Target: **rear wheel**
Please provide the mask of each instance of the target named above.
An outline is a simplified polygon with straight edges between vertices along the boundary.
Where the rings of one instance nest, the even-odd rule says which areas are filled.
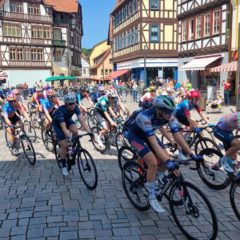
[[[27,136],[26,135],[22,135],[20,138],[21,144],[23,151],[24,154],[26,158],[31,165],[34,165],[36,162],[36,156],[35,151],[31,142]]]
[[[179,228],[188,239],[196,240],[199,239],[207,239],[212,240],[216,239],[218,231],[218,226],[216,216],[212,206],[209,201],[203,193],[194,185],[188,182],[184,181],[180,182],[176,181],[176,183],[172,187],[170,191],[169,199],[170,209],[175,222]],[[176,201],[182,204],[175,204]]]
[[[208,186],[213,189],[220,190],[225,188],[229,185],[230,181],[230,179],[229,175],[225,172],[223,168],[219,166],[219,160],[223,157],[222,153],[218,151],[215,149],[203,149],[199,154],[203,156],[204,161],[201,163],[199,163],[197,170],[200,177],[204,183]],[[213,169],[217,168],[217,170],[212,170],[213,166],[215,168]]]
[[[99,143],[98,143],[96,139],[93,139],[92,141],[93,145],[97,151],[102,152],[100,153],[104,153],[108,148],[108,142],[107,144],[106,138],[105,136],[101,136],[100,138],[103,145],[102,147]],[[91,130],[91,131],[94,135],[96,137],[97,135],[98,137],[101,130],[99,127],[93,127]]]
[[[61,162],[60,153],[61,149],[59,143],[58,145],[57,140],[54,144],[54,149],[53,147],[54,150],[55,158],[59,168],[61,169]]]
[[[41,134],[42,140],[44,145],[47,150],[48,151],[52,152],[54,151],[53,147],[54,149],[53,142],[53,132],[51,130],[47,130],[43,128],[41,130]]]
[[[237,179],[232,185],[230,189],[230,199],[231,205],[235,214],[240,221],[240,179]]]
[[[121,170],[123,169],[123,165],[124,166],[126,162],[133,161],[137,162],[138,158],[137,154],[136,153],[131,147],[128,146],[124,146],[120,148],[118,154],[118,163]]]

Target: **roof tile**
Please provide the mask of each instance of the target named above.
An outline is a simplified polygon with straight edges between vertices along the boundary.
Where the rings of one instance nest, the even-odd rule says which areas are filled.
[[[78,11],[78,1],[76,0],[44,0],[44,3],[53,7],[55,11],[69,13],[77,13]]]

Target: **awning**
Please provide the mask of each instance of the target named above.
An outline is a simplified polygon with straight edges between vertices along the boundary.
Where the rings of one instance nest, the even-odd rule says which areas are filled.
[[[219,55],[216,55],[218,56],[213,56],[198,58],[196,58],[192,60],[186,64],[181,67],[180,66],[180,70],[187,71],[204,71],[207,67],[209,65],[215,61],[221,58],[223,56]]]
[[[48,78],[47,77],[46,82],[58,81],[63,80],[75,80],[75,77],[73,76],[53,76]]]
[[[237,61],[233,61],[235,62],[232,62],[224,64],[221,65],[210,69],[211,72],[230,72],[235,71],[233,72],[237,71]]]
[[[129,70],[118,70],[114,72],[113,72],[108,76],[107,77],[111,79],[113,79],[124,75],[129,73],[131,71]]]

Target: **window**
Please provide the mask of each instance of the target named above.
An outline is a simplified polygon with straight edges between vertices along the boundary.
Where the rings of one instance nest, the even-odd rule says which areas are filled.
[[[200,16],[201,17],[197,17],[196,20],[196,37],[194,38],[201,38],[202,23],[202,17]]]
[[[40,5],[38,4],[30,4],[29,2],[28,8],[28,12],[29,14],[40,15]]]
[[[105,75],[108,75],[108,69],[105,69]]]
[[[220,10],[216,10],[218,11],[214,11],[214,15],[212,16],[214,16],[213,25],[213,34],[218,34],[220,31]]]
[[[109,74],[113,73],[112,72],[112,69],[109,69]]]
[[[62,60],[62,55],[61,51],[55,51],[54,54],[54,61],[57,62],[61,62]]]
[[[53,39],[56,40],[62,40],[62,32],[60,28],[54,28],[53,33]]]
[[[131,0],[128,5],[128,16],[131,17],[132,15],[132,5]]]
[[[3,24],[3,36],[10,37],[21,37],[22,35],[21,29],[21,25],[16,24],[4,23]]]
[[[185,22],[182,22],[182,41],[186,41],[187,39],[187,21],[183,21]]]
[[[209,36],[210,34],[210,13],[209,13],[205,15],[204,16],[204,36]]]
[[[150,42],[153,43],[158,43],[159,41],[159,26],[155,25],[151,25],[153,26],[150,26]]]
[[[19,13],[23,13],[23,3],[19,2],[17,2],[11,1],[10,6],[10,11],[13,12]]]
[[[104,73],[104,69],[101,69],[101,74],[103,77]]]
[[[138,27],[136,27],[135,30],[135,43],[137,44],[139,42],[138,33]]]
[[[38,26],[32,26],[32,38],[47,39],[51,39],[51,28]]]
[[[43,49],[34,49],[14,48],[10,48],[10,60],[13,61],[43,61]]]
[[[149,0],[149,4],[150,6],[149,5],[150,10],[159,10],[159,0]]]
[[[194,19],[190,19],[189,22],[189,27],[188,40],[193,40],[195,30],[194,32]]]

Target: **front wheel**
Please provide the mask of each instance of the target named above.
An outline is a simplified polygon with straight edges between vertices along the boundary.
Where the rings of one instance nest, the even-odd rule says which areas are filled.
[[[205,137],[202,137],[198,139],[195,144],[195,154],[198,155],[199,155],[202,150],[212,148],[210,149],[215,149],[219,151],[220,152],[221,152],[220,148],[218,146],[214,141],[210,139]]]
[[[170,210],[174,219],[174,220],[179,228],[188,239],[195,240],[201,239],[212,240],[216,239],[218,231],[218,225],[215,213],[211,204],[204,194],[194,185],[185,181],[177,182],[171,188],[169,197]],[[177,202],[182,204],[175,204],[176,200]]]
[[[31,142],[27,136],[25,135],[24,135],[20,137],[22,149],[23,149],[23,152],[26,158],[31,165],[34,165],[36,162],[36,156],[35,151]]]
[[[30,123],[32,122],[25,122],[24,125],[25,132],[27,136],[28,136],[32,143],[36,142],[37,137],[35,127]]]
[[[77,161],[79,172],[84,183],[87,187],[88,189],[93,190],[97,187],[98,179],[98,175],[95,163],[92,157],[88,151],[84,149],[82,149],[78,152],[77,157]]]
[[[222,157],[223,157],[222,153],[215,149],[203,149],[199,154],[203,157],[204,161],[202,163],[198,163],[198,167],[197,169],[199,176],[204,183],[209,187],[216,190],[220,190],[225,188],[229,185],[230,181],[230,178],[228,174],[219,166],[219,162]],[[217,168],[217,171],[212,169]]]
[[[232,185],[230,189],[230,202],[234,212],[238,219],[240,220],[240,179],[237,179]]]

